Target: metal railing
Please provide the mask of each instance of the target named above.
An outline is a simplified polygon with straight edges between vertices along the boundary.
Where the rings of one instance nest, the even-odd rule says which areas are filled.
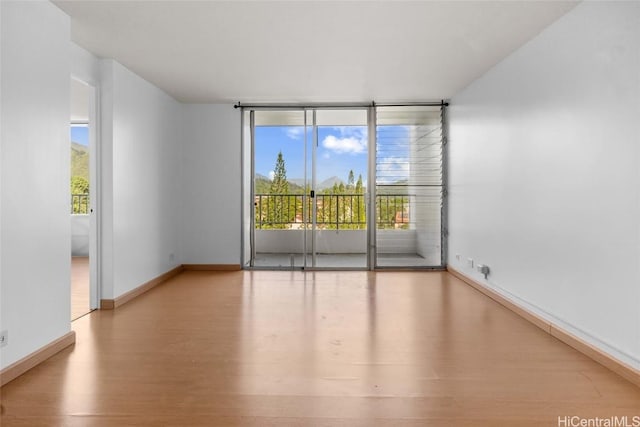
[[[81,194],[71,194],[71,214],[88,214],[90,210],[90,201],[88,193],[83,193]]]
[[[296,229],[308,227],[312,223],[313,205],[315,199],[316,215],[316,226],[322,229],[366,229],[367,218],[365,194],[316,194],[314,198],[300,194],[256,194],[254,202],[255,210],[255,229]],[[410,195],[376,195],[376,222],[378,228],[409,228],[409,219]]]

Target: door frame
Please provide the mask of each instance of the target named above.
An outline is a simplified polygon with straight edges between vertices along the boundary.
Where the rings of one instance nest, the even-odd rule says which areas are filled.
[[[255,172],[253,143],[255,138],[253,133],[254,125],[253,117],[255,111],[282,110],[307,110],[334,109],[367,109],[368,142],[367,189],[365,196],[365,204],[367,211],[367,268],[319,268],[301,267],[295,269],[302,270],[433,270],[439,271],[446,270],[447,260],[447,241],[448,235],[447,224],[448,202],[447,197],[448,177],[447,170],[448,132],[446,114],[449,102],[445,100],[438,101],[410,102],[396,102],[378,103],[374,102],[356,103],[322,103],[300,104],[243,104],[239,102],[233,107],[241,110],[241,153],[242,157],[241,168],[241,186],[242,196],[241,205],[242,219],[247,214],[246,210],[250,208],[251,225],[248,233],[253,236],[255,231],[253,199],[255,201],[254,180]],[[411,106],[442,107],[442,115],[443,148],[442,157],[442,189],[443,187],[441,214],[441,265],[429,266],[401,267],[377,266],[376,219],[376,193],[375,184],[376,180],[377,130],[377,107],[409,107]],[[253,237],[247,236],[246,224],[242,220],[241,231],[241,252],[240,257],[242,268],[249,269],[272,270],[291,270],[290,268],[270,267],[257,267],[253,265],[255,243]],[[245,179],[246,175],[245,158],[247,152],[251,152],[250,191],[250,199],[247,200]],[[251,136],[246,138],[246,112],[251,114]],[[251,246],[250,260],[246,259],[246,244]],[[307,117],[305,112],[305,130],[307,126]],[[306,233],[305,235],[305,254],[306,252]],[[306,131],[305,133],[305,151],[306,149]]]
[[[339,104],[328,104],[326,105],[292,106],[281,107],[277,106],[235,107],[242,108],[241,119],[241,139],[242,175],[241,184],[243,196],[241,206],[242,218],[245,218],[249,209],[250,224],[248,232],[250,236],[246,236],[247,231],[243,223],[241,230],[241,264],[245,269],[278,270],[291,271],[290,267],[261,266],[256,268],[254,261],[256,256],[255,245],[255,209],[252,202],[255,198],[255,111],[299,111],[303,114],[304,142],[304,167],[305,183],[310,184],[310,189],[316,192],[317,179],[316,174],[317,165],[316,158],[318,139],[318,127],[315,113],[319,110],[360,110],[367,113],[368,120],[370,104],[363,105]],[[303,261],[301,266],[295,266],[293,270],[315,271],[328,270],[332,271],[341,270],[371,270],[370,241],[369,229],[365,230],[367,237],[364,249],[366,261],[366,267],[316,267],[316,227],[317,215],[316,204],[312,202],[310,229],[305,228],[303,236]],[[371,156],[375,165],[375,145],[371,145],[371,140],[375,144],[375,135],[370,135],[369,128],[367,123],[368,134],[367,163],[367,178],[370,174]],[[245,179],[245,156],[250,153],[249,199],[245,198],[247,183]],[[311,176],[308,180],[308,129],[312,129]],[[303,220],[307,217],[306,212],[308,200],[311,194],[303,193]],[[365,197],[365,206],[368,213],[371,209],[370,202],[375,199],[369,197],[369,185]],[[307,252],[308,233],[311,232],[311,249]],[[311,114],[311,124],[309,124],[308,112]],[[311,254],[311,266],[307,261]],[[244,247],[249,244],[249,251]],[[250,255],[247,261],[247,251]],[[369,219],[366,226],[369,227]],[[249,128],[247,129],[247,118]]]
[[[101,288],[101,244],[101,205],[100,201],[101,189],[100,133],[99,94],[98,87],[91,83],[71,75],[71,79],[86,86],[89,90],[88,109],[88,120],[85,124],[89,127],[89,175],[90,181],[89,204],[89,287],[90,294],[89,305],[90,311],[100,308]]]

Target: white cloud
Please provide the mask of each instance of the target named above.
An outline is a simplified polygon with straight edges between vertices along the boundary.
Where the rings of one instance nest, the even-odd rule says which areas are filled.
[[[366,139],[358,138],[354,136],[348,137],[342,137],[338,138],[333,135],[329,135],[323,140],[322,145],[327,149],[339,154],[346,153],[353,154],[357,154],[365,152],[367,146]]]
[[[367,131],[366,127],[352,126],[341,126],[332,128],[340,135],[328,135],[322,142],[323,147],[336,153],[341,154],[345,153],[350,154],[358,154],[365,153],[368,144]]]
[[[376,170],[377,182],[381,184],[390,184],[401,180],[405,180],[409,178],[409,173],[410,171],[408,159],[400,157],[390,156],[378,160]]]
[[[271,181],[273,181],[273,180],[275,176],[275,172],[272,170],[273,171],[269,171],[268,176]]]
[[[367,135],[367,128],[362,126],[336,126],[332,128],[339,132],[342,137],[356,137],[360,139],[365,139],[366,141]]]
[[[303,135],[303,128],[301,127],[289,127],[285,130],[287,136],[291,139],[296,140],[300,140]]]

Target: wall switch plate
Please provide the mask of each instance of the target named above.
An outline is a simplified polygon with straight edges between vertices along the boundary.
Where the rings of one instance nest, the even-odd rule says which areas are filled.
[[[8,331],[6,330],[4,330],[0,332],[0,347],[4,347],[4,346],[8,345]]]

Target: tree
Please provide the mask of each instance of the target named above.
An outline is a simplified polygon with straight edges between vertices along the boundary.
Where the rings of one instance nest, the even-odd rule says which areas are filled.
[[[366,217],[365,196],[365,192],[363,184],[362,176],[363,175],[359,174],[358,179],[355,186],[355,193],[358,199],[357,206],[356,215],[358,224],[357,227],[359,229],[366,229]]]
[[[364,194],[364,190],[362,176],[363,175],[359,174],[357,182],[355,186],[355,190],[356,194]]]
[[[349,191],[350,194],[354,189],[354,174],[353,170],[350,170],[349,172],[347,184],[347,188]]]
[[[77,214],[86,214],[88,209],[89,201],[88,197],[89,191],[89,184],[88,180],[81,176],[71,176],[70,188],[72,197],[71,199],[72,207],[72,213]]]
[[[79,176],[72,176],[71,179],[71,194],[89,194],[89,184],[88,180],[83,177]]]
[[[282,152],[279,152],[277,158],[274,170],[274,176],[270,188],[270,194],[289,194],[289,183],[287,180],[285,163]]]
[[[267,207],[263,206],[263,211],[266,207],[266,222],[268,227],[273,228],[282,229],[287,228],[288,224],[295,221],[297,202],[291,203],[289,192],[289,183],[286,176],[286,167],[282,152],[279,151],[274,169],[274,176],[270,186]]]

